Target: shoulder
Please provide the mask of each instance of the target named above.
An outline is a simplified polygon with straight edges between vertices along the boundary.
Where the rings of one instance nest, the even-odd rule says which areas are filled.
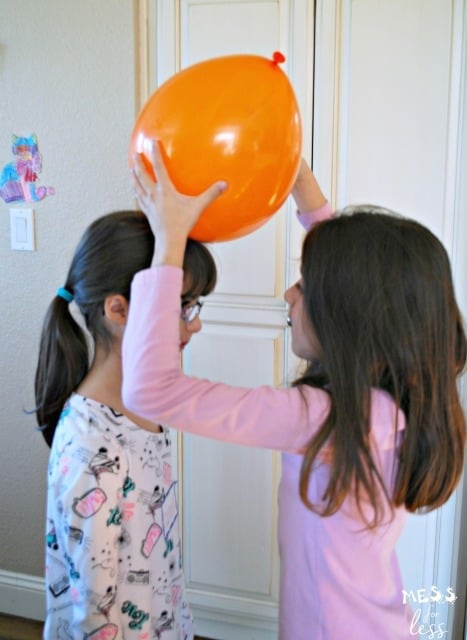
[[[57,426],[52,449],[52,453],[61,453],[74,451],[76,455],[83,455],[86,459],[91,451],[97,452],[104,447],[113,457],[121,456],[128,440],[125,436],[127,419],[110,408],[78,394],[73,394],[65,404]]]

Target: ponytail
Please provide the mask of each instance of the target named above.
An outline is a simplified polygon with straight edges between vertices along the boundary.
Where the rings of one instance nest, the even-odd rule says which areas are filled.
[[[56,426],[66,400],[84,378],[89,368],[88,346],[85,333],[75,320],[70,312],[68,302],[57,295],[49,306],[44,321],[40,341],[38,361],[35,378],[35,409],[38,425],[47,444],[51,446]]]

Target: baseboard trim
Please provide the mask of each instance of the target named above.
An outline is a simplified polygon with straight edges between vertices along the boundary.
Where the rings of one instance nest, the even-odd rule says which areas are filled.
[[[198,634],[212,638],[223,638],[227,640],[270,640],[277,637],[276,624],[270,620],[258,620],[255,615],[248,616],[248,620],[238,620],[235,615],[217,611],[213,608],[206,608],[192,602],[192,608]],[[43,578],[24,574],[0,570],[0,613],[43,621],[45,613],[45,582]]]
[[[2,570],[0,570],[0,612],[9,615],[19,616],[34,620],[44,620],[45,606],[45,588],[44,579],[34,576]]]

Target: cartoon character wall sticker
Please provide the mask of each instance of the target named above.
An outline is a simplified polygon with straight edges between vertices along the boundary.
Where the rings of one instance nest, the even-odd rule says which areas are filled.
[[[42,170],[42,157],[38,149],[38,142],[37,137],[34,133],[27,136],[20,136],[13,134],[11,147],[14,159],[3,167],[0,176],[0,196],[5,203],[26,202],[36,202],[42,200],[49,195],[53,195],[55,191],[54,187],[37,186],[38,175]]]

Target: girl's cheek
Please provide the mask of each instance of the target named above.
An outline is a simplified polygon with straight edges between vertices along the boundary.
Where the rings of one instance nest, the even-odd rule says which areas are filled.
[[[185,324],[181,319],[179,322],[179,336],[180,342],[182,342],[186,341],[187,336]]]

